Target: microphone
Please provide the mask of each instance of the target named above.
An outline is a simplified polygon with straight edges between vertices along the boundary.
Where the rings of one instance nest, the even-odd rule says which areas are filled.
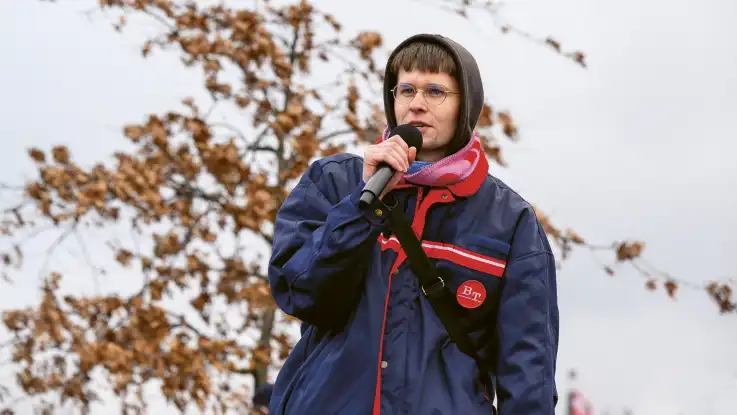
[[[381,163],[375,172],[366,183],[360,197],[359,205],[362,209],[373,203],[381,194],[395,173],[394,169],[386,163]],[[418,153],[421,151],[423,142],[421,133],[418,128],[410,124],[404,124],[396,127],[390,132],[389,137],[397,135],[401,137],[409,147],[415,147]]]

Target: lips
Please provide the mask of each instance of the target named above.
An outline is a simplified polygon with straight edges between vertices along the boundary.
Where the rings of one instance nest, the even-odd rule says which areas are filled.
[[[429,127],[430,125],[420,121],[412,121],[408,123],[418,128]]]

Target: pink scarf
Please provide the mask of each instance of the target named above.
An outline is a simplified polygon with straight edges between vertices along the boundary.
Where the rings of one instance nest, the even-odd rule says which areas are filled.
[[[475,130],[472,137],[467,145],[457,152],[429,165],[414,173],[406,174],[398,184],[404,184],[409,183],[417,185],[438,187],[449,186],[462,181],[470,176],[483,156],[481,146],[480,139]],[[390,130],[386,127],[380,141],[388,139]]]

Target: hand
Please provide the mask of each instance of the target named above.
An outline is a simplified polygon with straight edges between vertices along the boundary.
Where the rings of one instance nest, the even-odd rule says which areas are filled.
[[[387,185],[384,191],[379,197],[382,198],[393,189],[407,171],[409,167],[415,160],[417,151],[415,147],[410,148],[400,136],[394,136],[378,144],[368,146],[364,154],[363,180],[368,181],[370,177],[374,174],[380,164],[385,163],[392,167],[395,171],[394,175]]]

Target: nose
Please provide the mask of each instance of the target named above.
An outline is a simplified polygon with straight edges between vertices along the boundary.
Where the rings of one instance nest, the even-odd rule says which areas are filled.
[[[421,112],[427,110],[427,103],[423,95],[423,91],[418,91],[418,92],[409,103],[409,109],[414,112]]]

